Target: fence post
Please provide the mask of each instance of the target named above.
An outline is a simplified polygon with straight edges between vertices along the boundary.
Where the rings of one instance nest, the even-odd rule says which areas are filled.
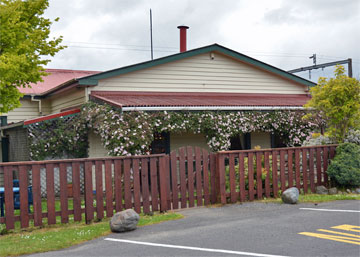
[[[92,179],[92,165],[93,165],[91,161],[87,161],[85,162],[84,175],[84,181],[85,205],[85,218],[86,224],[88,224],[93,220],[94,216],[93,198]]]
[[[5,217],[6,229],[14,229],[14,207],[13,186],[13,173],[12,166],[5,166],[4,169],[4,186],[5,208],[5,212],[6,216]]]
[[[19,183],[20,189],[19,187],[20,201],[20,220],[21,228],[25,228],[29,226],[29,221],[28,192],[28,167],[23,165],[19,167]]]
[[[168,210],[167,201],[167,182],[168,184],[167,177],[168,179],[167,173],[169,173],[169,170],[166,170],[165,156],[160,156],[162,157],[159,157],[159,176],[160,182],[160,211],[163,212]]]
[[[32,180],[33,200],[34,220],[34,225],[37,226],[42,226],[42,215],[41,196],[41,192],[40,173],[40,165],[33,165],[32,168]]]
[[[214,204],[217,202],[217,187],[218,189],[216,182],[217,181],[216,174],[216,167],[217,163],[216,158],[217,155],[215,153],[211,153],[209,154],[210,158],[210,178],[211,196],[211,203]]]
[[[222,204],[226,204],[226,194],[225,175],[224,157],[225,156],[217,152],[216,157],[216,176],[217,198]]]

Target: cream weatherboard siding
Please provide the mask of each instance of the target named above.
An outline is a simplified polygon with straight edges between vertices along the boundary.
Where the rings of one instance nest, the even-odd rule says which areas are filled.
[[[8,124],[26,120],[34,118],[41,116],[39,112],[39,103],[37,102],[31,101],[31,99],[20,99],[21,105],[22,106],[11,111],[6,114],[2,114],[2,115],[7,116],[7,120]],[[50,114],[50,105],[49,101],[45,100],[42,100],[41,105],[42,111],[42,115],[46,115]]]
[[[89,158],[101,157],[105,157],[109,156],[107,153],[107,151],[103,145],[101,141],[101,140],[100,136],[96,134],[92,131],[90,131],[88,135],[88,139],[89,145],[88,154]]]
[[[68,108],[73,107],[79,106],[85,103],[86,100],[85,95],[85,89],[83,88],[75,88],[63,93],[54,95],[50,97],[51,103],[51,111],[52,113],[56,113],[60,112],[60,111]]]
[[[203,148],[209,151],[210,151],[208,145],[207,145],[205,136],[202,134],[184,133],[180,134],[176,134],[170,133],[170,151],[172,151],[184,146],[190,146],[194,147],[197,146],[201,148]]]
[[[144,91],[179,92],[210,92],[233,93],[258,93],[295,94],[306,94],[307,87],[265,71],[218,53],[214,53],[214,59],[211,59],[209,53],[207,53],[164,64],[141,70],[120,75],[110,78],[99,80],[99,84],[89,90],[118,91]]]
[[[205,149],[209,151],[210,150],[206,142],[206,137],[202,134],[196,134],[190,133],[174,134],[170,133],[170,152],[184,146],[190,146],[194,147],[197,146]],[[101,141],[100,136],[96,135],[93,131],[88,134],[89,147],[88,154],[89,158],[104,157],[108,157],[107,151],[103,145]]]
[[[102,144],[100,136],[96,134],[92,131],[90,131],[88,135],[89,148],[88,149],[88,156],[89,158],[106,157],[110,157],[107,153],[107,151]],[[93,189],[94,190],[96,190],[96,182],[95,171],[95,167],[93,167],[92,177]],[[102,173],[102,177],[104,188],[105,186],[105,173]],[[103,164],[103,168],[104,170],[104,166]]]
[[[26,120],[42,116],[60,112],[63,109],[78,106],[85,103],[85,89],[73,89],[65,93],[59,94],[52,96],[48,99],[41,101],[42,114],[39,113],[39,103],[31,100],[32,99],[20,99],[21,107],[15,109],[6,114],[2,114],[3,116],[7,116],[7,120],[8,124]]]
[[[271,138],[270,133],[266,132],[252,132],[251,135],[251,146],[252,150],[255,146],[260,146],[262,150],[263,149],[271,148]]]

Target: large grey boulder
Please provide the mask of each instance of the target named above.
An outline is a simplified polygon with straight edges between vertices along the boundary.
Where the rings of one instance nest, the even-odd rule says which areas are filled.
[[[328,195],[327,194],[329,193],[327,188],[324,186],[317,186],[316,189],[316,194]]]
[[[329,195],[334,195],[338,194],[338,189],[335,187],[331,188],[328,190]]]
[[[360,194],[360,188],[356,188],[355,191],[356,194]]]
[[[113,217],[111,218],[110,223],[110,227],[112,232],[124,232],[128,231],[135,230],[138,222],[140,218],[138,214],[133,210],[132,209],[128,209],[123,211],[115,213]]]
[[[299,190],[295,187],[293,187],[288,189],[283,192],[281,197],[283,202],[289,204],[296,204],[299,198]]]

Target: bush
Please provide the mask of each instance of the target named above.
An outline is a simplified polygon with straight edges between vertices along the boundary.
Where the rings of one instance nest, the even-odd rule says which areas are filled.
[[[320,145],[335,144],[336,142],[331,138],[329,136],[326,132],[325,135],[321,135],[318,133],[313,133],[310,138],[303,142],[301,146],[313,146]],[[360,145],[360,130],[351,129],[347,134],[344,140],[344,143],[353,143],[359,145]]]
[[[347,135],[344,141],[344,142],[358,144],[356,145],[360,145],[360,130],[350,130]]]
[[[335,142],[330,138],[326,135],[318,135],[314,134],[316,135],[312,135],[312,137],[302,143],[302,146],[312,146],[321,145],[334,144]]]
[[[353,187],[360,186],[360,146],[353,143],[343,143],[337,147],[336,151],[336,155],[329,166],[327,172],[330,178],[337,184],[341,186],[346,186]]]

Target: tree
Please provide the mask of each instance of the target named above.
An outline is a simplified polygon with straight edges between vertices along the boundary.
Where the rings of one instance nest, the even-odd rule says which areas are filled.
[[[331,78],[328,80],[322,77],[319,80],[318,84],[310,90],[312,98],[305,106],[305,107],[314,109],[316,114],[310,112],[307,116],[307,118],[320,114],[327,122],[327,131],[332,138],[337,142],[342,143],[345,137],[350,128],[360,128],[360,81],[354,78],[350,78],[344,74],[345,70],[343,66],[337,65],[335,71],[335,78]]]
[[[49,40],[50,28],[52,21],[43,17],[42,16],[49,5],[48,0],[0,0],[0,113],[7,112],[20,106],[20,98],[22,95],[18,90],[19,87],[29,87],[31,83],[36,83],[43,80],[40,78],[47,75],[43,67],[50,62],[46,57],[52,56],[65,47],[60,45],[62,41],[62,36]]]

